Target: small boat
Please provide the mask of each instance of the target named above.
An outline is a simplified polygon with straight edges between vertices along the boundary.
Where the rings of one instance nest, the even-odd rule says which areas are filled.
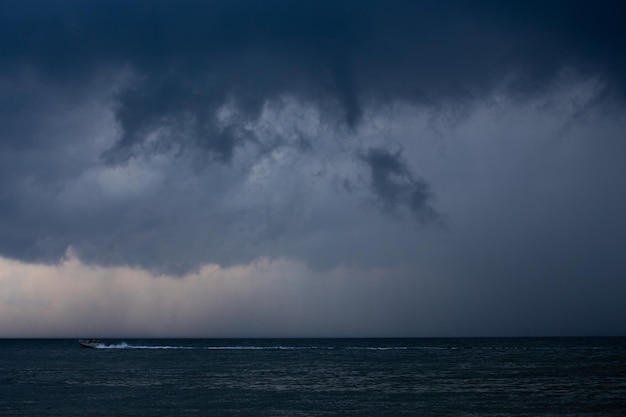
[[[79,343],[82,348],[98,348],[105,347],[110,345],[109,343],[105,343],[97,339],[88,339],[84,340],[79,340]]]

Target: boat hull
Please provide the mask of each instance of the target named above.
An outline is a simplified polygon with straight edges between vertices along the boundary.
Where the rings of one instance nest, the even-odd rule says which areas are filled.
[[[79,340],[79,344],[81,348],[99,348],[108,346],[108,343],[104,343],[100,341],[84,340]]]

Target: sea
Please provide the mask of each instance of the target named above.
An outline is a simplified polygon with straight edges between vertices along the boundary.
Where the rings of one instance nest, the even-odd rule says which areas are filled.
[[[626,416],[626,338],[428,338],[372,339],[126,339],[109,340],[110,346],[94,349],[80,348],[77,339],[0,339],[0,416],[305,416]]]

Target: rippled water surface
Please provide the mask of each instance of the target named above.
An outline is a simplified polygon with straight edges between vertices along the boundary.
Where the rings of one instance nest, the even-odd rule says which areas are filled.
[[[233,416],[364,416],[626,416],[626,338],[515,339],[243,339],[112,340],[111,345],[98,349],[80,349],[77,340],[0,340],[0,416],[83,416],[87,415],[170,416],[218,415]]]

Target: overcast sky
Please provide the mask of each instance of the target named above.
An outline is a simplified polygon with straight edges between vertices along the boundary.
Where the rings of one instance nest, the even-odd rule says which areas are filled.
[[[32,1],[0,2],[0,337],[63,337],[512,336],[626,335],[626,33],[620,1],[410,1],[390,0],[248,1]]]

